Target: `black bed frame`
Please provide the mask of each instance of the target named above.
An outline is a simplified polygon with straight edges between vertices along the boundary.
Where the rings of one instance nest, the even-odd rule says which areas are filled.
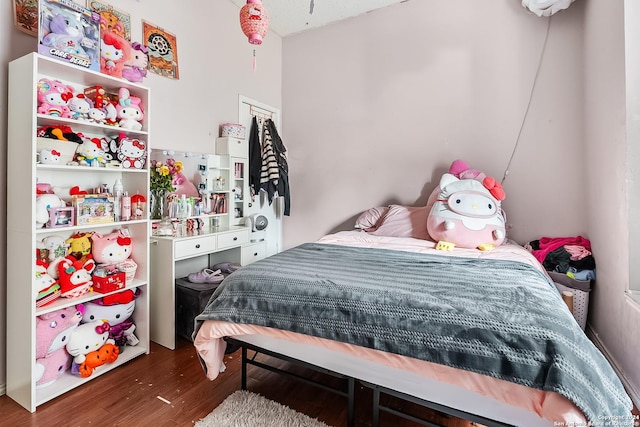
[[[242,355],[241,378],[241,390],[247,390],[247,365],[255,366],[273,372],[288,376],[347,398],[348,402],[347,417],[347,427],[354,427],[355,385],[355,378],[314,365],[304,361],[268,350],[232,337],[224,338],[230,346],[241,349]],[[373,402],[372,427],[379,427],[380,410],[430,427],[443,427],[429,421],[397,410],[381,404],[381,395],[384,394],[417,404],[444,414],[481,424],[487,427],[513,427],[513,425],[501,422],[429,401],[424,400],[404,393],[364,381],[358,380],[362,385],[373,390]],[[323,373],[345,381],[346,385],[345,389],[331,387],[289,371],[257,361],[256,358],[260,353],[280,360],[296,364],[317,372]],[[249,358],[247,350],[251,350],[255,353]]]

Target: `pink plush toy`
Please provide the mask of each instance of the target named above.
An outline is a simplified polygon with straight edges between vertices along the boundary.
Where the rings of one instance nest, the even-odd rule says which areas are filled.
[[[100,72],[122,79],[124,64],[131,55],[131,47],[129,43],[124,37],[120,35],[123,32],[121,23],[116,23],[115,27],[113,31],[106,26],[106,21],[101,19],[100,64]]]
[[[475,179],[459,179],[451,173],[445,173],[441,179],[437,191],[437,195],[427,219],[427,230],[432,239],[438,242],[436,249],[445,250],[451,250],[456,246],[467,248],[477,248],[481,250],[491,250],[503,243],[505,236],[505,217],[500,205],[505,196],[501,186],[491,177],[487,177],[481,182]]]
[[[197,189],[193,183],[181,172],[179,172],[173,177],[172,183],[175,189],[174,193],[177,195],[181,195],[184,194],[188,197],[201,197]]]
[[[124,63],[124,69],[123,67],[122,77],[132,82],[142,82],[144,77],[147,75],[148,57],[148,48],[145,46],[137,42],[132,42],[131,45],[130,56]]]
[[[71,358],[65,348],[71,334],[78,326],[83,316],[84,308],[81,304],[75,307],[70,307],[41,315],[36,318],[36,360],[35,375],[37,387],[43,387],[51,384],[64,372],[71,366]]]
[[[131,238],[125,235],[121,229],[107,235],[102,235],[98,233],[94,233],[91,238],[92,242],[92,255],[96,262],[100,264],[117,264],[126,260],[132,255],[132,242]]]
[[[52,80],[45,78],[41,78],[38,82],[38,91],[37,98],[39,103],[37,113],[42,114],[66,118],[72,118],[72,113],[68,106],[69,102],[73,97],[73,88],[65,85],[61,82],[57,80]]]

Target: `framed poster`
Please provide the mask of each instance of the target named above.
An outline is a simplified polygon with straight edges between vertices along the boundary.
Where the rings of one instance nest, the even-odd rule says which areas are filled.
[[[38,21],[39,17],[38,12],[38,0],[13,0],[14,20],[15,25],[19,30],[36,37],[38,36]]]
[[[87,0],[87,8],[98,13],[106,22],[107,28],[117,33],[131,42],[131,19],[130,14],[101,1],[93,0]],[[122,34],[117,29],[116,25],[119,21],[123,29],[124,29]]]
[[[143,20],[143,43],[148,49],[149,66],[148,67],[149,71],[162,76],[174,79],[179,79],[177,45],[176,36],[158,27]]]

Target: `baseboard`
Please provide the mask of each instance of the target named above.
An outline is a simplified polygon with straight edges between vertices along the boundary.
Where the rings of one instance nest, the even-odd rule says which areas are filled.
[[[626,377],[623,370],[620,368],[615,359],[608,350],[604,344],[599,338],[598,334],[587,323],[586,332],[588,336],[609,362],[620,379],[622,383],[634,404],[638,408],[640,408],[640,391],[633,386]]]

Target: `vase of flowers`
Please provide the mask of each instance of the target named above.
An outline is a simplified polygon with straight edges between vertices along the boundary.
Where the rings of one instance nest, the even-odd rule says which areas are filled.
[[[176,174],[180,173],[183,169],[183,165],[181,161],[176,161],[172,158],[167,158],[165,162],[154,160],[151,161],[150,193],[150,213],[151,219],[160,219],[168,215],[167,200],[168,194],[174,191],[173,180]]]

